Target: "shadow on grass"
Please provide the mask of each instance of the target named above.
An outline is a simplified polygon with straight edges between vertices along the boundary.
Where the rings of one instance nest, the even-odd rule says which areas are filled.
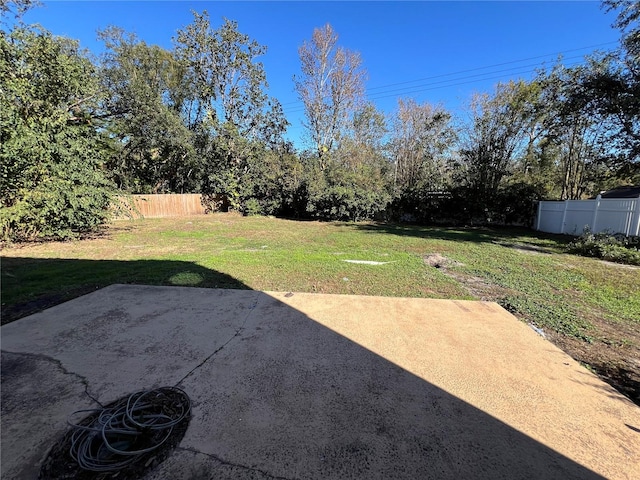
[[[355,229],[365,232],[431,239],[480,243],[506,243],[517,240],[518,244],[533,245],[550,241],[562,245],[570,242],[574,238],[566,235],[555,235],[520,227],[455,227],[425,226],[388,223],[341,223],[340,226],[350,226]],[[522,237],[536,239],[533,241],[526,241]]]
[[[592,362],[589,365],[600,378],[611,385],[621,393],[631,399],[636,405],[640,406],[640,379],[637,372],[624,366],[612,364],[607,364],[603,362]]]
[[[250,289],[245,284],[226,274],[185,261],[151,260],[119,261],[115,260],[50,259],[12,257],[3,257],[1,274],[2,284],[2,325],[111,284],[134,284],[217,288]]]
[[[492,416],[361,345],[356,338],[349,339],[294,308],[263,292],[213,289],[207,296],[197,289],[164,289],[120,285],[94,292],[83,308],[80,300],[2,327],[2,462],[7,478],[36,478],[39,460],[60,434],[67,414],[78,404],[82,389],[106,396],[113,389],[177,383],[189,393],[196,406],[185,442],[159,470],[159,478],[186,478],[190,469],[206,473],[206,478],[291,478],[302,471],[307,478],[435,478],[518,479],[531,478],[596,480],[603,477]],[[226,275],[181,262],[93,262],[71,260],[52,263],[51,273],[92,271],[106,278],[105,268],[133,279],[149,278],[170,283],[172,278],[202,278],[200,285],[226,281],[226,286],[243,287],[242,283]],[[159,271],[145,277],[140,271],[153,268]]]

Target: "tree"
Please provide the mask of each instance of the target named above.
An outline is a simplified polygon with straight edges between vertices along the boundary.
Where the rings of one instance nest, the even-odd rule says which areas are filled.
[[[592,113],[605,118],[608,125],[609,150],[610,164],[616,169],[615,174],[623,181],[640,181],[640,28],[637,23],[640,18],[640,2],[628,0],[604,0],[603,7],[608,11],[618,11],[618,17],[613,26],[620,29],[622,34],[621,48],[617,51],[599,55],[594,55],[589,59],[588,68],[583,69],[571,95],[571,101],[582,105]]]
[[[517,156],[522,153],[530,120],[531,92],[524,81],[496,85],[495,95],[476,94],[471,101],[471,123],[466,132],[466,136],[460,153],[464,174],[462,181],[480,205],[490,202],[496,194],[503,178],[509,174]]]
[[[432,192],[445,190],[449,186],[450,164],[450,153],[457,135],[451,125],[451,115],[441,107],[431,105],[427,103],[419,104],[412,99],[399,99],[397,111],[395,117],[390,145],[394,166],[394,191],[399,195],[403,195],[412,190],[427,190]]]
[[[557,171],[556,175],[560,199],[579,199],[586,195],[595,195],[604,187],[603,183],[610,169],[608,163],[612,148],[610,132],[615,129],[609,115],[603,115],[583,89],[582,81],[586,75],[590,75],[594,68],[599,68],[592,62],[582,66],[568,68],[558,65],[546,76],[541,76],[539,82],[544,86],[540,100],[546,111],[545,119],[547,147],[555,150]]]
[[[150,46],[133,35],[127,35],[120,29],[112,27],[99,33],[107,48],[102,60],[101,83],[107,93],[101,116],[109,120],[107,128],[111,136],[116,140],[114,153],[109,160],[108,166],[119,188],[134,193],[180,193],[196,190],[199,172],[195,157],[192,132],[183,123],[181,116],[186,86],[185,70],[172,53],[158,46]]]
[[[376,109],[373,104],[368,103],[355,113],[351,125],[347,128],[338,148],[324,156],[324,167],[317,162],[317,158],[309,158],[307,164],[308,181],[306,191],[308,195],[307,211],[316,218],[353,221],[371,219],[385,210],[391,199],[390,176],[389,163],[384,155],[382,142],[387,131],[384,115]]]
[[[320,160],[321,168],[326,167],[323,158],[336,147],[352,120],[352,116],[361,104],[364,93],[365,70],[361,66],[361,60],[359,54],[337,46],[338,36],[328,23],[324,27],[314,29],[310,42],[305,41],[299,49],[302,75],[294,78],[295,88],[304,106],[307,119],[304,125],[308,131],[312,143]]]
[[[607,12],[612,11],[618,11],[618,16],[613,26],[619,29],[623,34],[623,45],[626,50],[631,56],[635,57],[635,61],[637,64],[640,53],[640,29],[639,25],[640,17],[640,3],[634,0],[603,0],[602,5]],[[636,75],[640,72],[635,70]]]
[[[103,162],[108,146],[108,141],[94,123],[93,113],[98,107],[100,93],[93,64],[79,51],[77,43],[65,38],[57,37],[43,29],[17,26],[10,33],[0,32],[0,183],[0,229],[4,240],[27,240],[35,238],[64,238],[96,229],[108,219],[114,190],[103,169]]]
[[[264,91],[267,86],[263,65],[256,58],[266,53],[266,48],[238,31],[237,22],[226,20],[217,31],[212,28],[207,11],[200,14],[194,13],[194,22],[178,32],[176,40],[176,56],[185,68],[190,87],[183,103],[182,112],[188,128],[194,132],[196,138],[195,143],[198,156],[203,159],[202,188],[204,193],[225,195],[233,208],[240,209],[246,196],[242,193],[251,190],[246,184],[251,178],[248,174],[254,162],[259,162],[264,149],[284,149],[282,137],[287,125],[278,101],[267,96]]]
[[[16,19],[21,19],[24,13],[35,6],[40,6],[40,0],[0,0],[0,17],[8,14],[12,14]]]

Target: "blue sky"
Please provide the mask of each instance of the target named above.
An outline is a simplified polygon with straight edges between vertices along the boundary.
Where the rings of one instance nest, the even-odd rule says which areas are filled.
[[[551,66],[559,54],[563,54],[566,64],[575,64],[592,51],[615,49],[620,36],[611,26],[616,14],[604,12],[597,1],[511,1],[473,2],[460,1],[382,2],[360,1],[351,2],[199,1],[43,1],[44,5],[29,12],[24,19],[26,23],[39,23],[54,33],[78,39],[83,46],[98,54],[102,45],[96,41],[96,31],[113,24],[135,33],[146,42],[170,48],[177,30],[192,22],[191,10],[209,12],[213,25],[219,26],[223,17],[238,21],[239,30],[269,48],[262,59],[270,86],[269,94],[279,99],[291,124],[287,136],[300,147],[302,110],[293,88],[292,76],[299,73],[298,48],[314,29],[329,22],[340,36],[339,45],[360,52],[368,73],[367,92],[381,110],[390,113],[395,109],[398,97],[411,97],[418,101],[443,105],[455,114],[460,114],[473,92],[490,92],[498,81],[531,77],[535,68],[544,65]]]

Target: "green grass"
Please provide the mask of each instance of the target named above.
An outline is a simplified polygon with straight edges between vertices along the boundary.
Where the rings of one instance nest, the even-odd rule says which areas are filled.
[[[589,342],[598,335],[593,322],[602,320],[636,325],[640,318],[640,270],[606,265],[596,260],[563,254],[566,238],[535,234],[526,230],[453,229],[357,223],[297,222],[272,218],[219,215],[174,219],[153,219],[117,222],[100,238],[62,243],[50,243],[4,248],[2,263],[2,306],[10,314],[16,306],[50,296],[64,299],[113,283],[132,283],[368,295],[468,299],[476,298],[466,286],[481,283],[485,297],[499,302],[521,317],[541,327]],[[457,263],[440,270],[426,265],[423,256],[438,253]],[[345,263],[345,259],[389,262],[377,266]]]

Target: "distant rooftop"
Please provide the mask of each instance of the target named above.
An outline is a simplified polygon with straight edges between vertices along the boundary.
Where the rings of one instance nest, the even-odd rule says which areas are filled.
[[[634,186],[626,186],[618,187],[605,191],[600,194],[601,198],[636,198],[640,197],[640,185],[636,185]]]

